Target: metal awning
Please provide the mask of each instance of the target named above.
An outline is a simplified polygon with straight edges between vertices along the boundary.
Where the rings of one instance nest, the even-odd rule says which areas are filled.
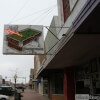
[[[86,4],[84,6],[80,12],[77,16],[73,23],[73,29],[74,33],[85,33],[83,32],[88,33],[89,32],[96,33],[100,32],[99,28],[100,26],[100,19],[99,21],[100,17],[100,0],[87,0]]]
[[[71,31],[69,31],[70,35],[68,35],[65,37],[63,39],[60,43],[59,46],[56,51],[55,54],[53,54],[49,60],[45,62],[45,63],[42,67],[42,68],[38,73],[38,75],[46,69],[63,69],[67,67],[72,67],[79,66],[83,64],[84,64],[90,60],[94,59],[92,58],[100,57],[100,25],[100,0],[87,0],[87,2],[81,11],[78,15],[73,23]]]

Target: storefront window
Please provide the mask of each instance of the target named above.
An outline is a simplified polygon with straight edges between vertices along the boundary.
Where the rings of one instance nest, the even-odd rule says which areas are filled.
[[[96,95],[100,95],[100,73],[96,73],[98,74],[94,74],[92,77],[93,89],[93,94]]]
[[[76,85],[76,94],[82,94],[80,95],[84,94],[82,95],[87,94],[88,94],[88,95],[93,97],[94,98],[96,97],[94,96],[100,96],[100,63],[99,65],[100,61],[96,59],[92,61],[82,67],[78,68],[78,70],[77,70],[75,75]],[[88,99],[91,100],[97,100],[99,99]]]
[[[63,80],[64,82],[64,77],[62,73],[57,73],[53,75],[52,80],[52,93],[55,94],[63,94],[63,85],[64,87],[63,83],[64,84]]]
[[[90,84],[90,76],[88,71],[86,67],[86,71],[82,70],[76,73],[76,94],[90,94],[90,86],[89,88]]]
[[[48,84],[48,80],[44,80],[43,84],[44,88],[43,89],[43,93],[46,95],[48,95],[48,87],[49,89]]]

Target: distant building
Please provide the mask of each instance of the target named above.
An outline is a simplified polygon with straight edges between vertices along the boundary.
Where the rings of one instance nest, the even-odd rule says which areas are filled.
[[[34,69],[30,69],[30,76],[29,85],[32,90],[34,86],[33,84],[34,74]]]

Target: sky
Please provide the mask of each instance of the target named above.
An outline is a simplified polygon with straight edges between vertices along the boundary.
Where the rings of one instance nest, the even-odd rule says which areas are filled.
[[[13,78],[16,72],[18,77],[26,77],[26,81],[27,83],[29,80],[29,76],[31,67],[32,68],[34,68],[34,55],[3,55],[3,42],[4,26],[5,24],[20,25],[40,25],[49,26],[54,15],[55,17],[58,14],[57,9],[57,0],[0,0],[0,76],[1,74],[3,78],[6,78],[6,80],[11,80],[13,83],[14,79]],[[20,78],[21,79],[17,79],[17,82],[20,83],[24,83],[25,81],[25,80]],[[44,27],[44,38],[45,38],[47,30]]]

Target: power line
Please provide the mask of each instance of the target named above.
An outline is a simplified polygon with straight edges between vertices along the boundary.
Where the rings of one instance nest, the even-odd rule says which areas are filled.
[[[21,20],[25,19],[25,18],[33,16],[33,15],[41,12],[52,8],[53,7],[57,6],[56,5],[52,5],[54,6],[51,6],[47,8],[37,11],[27,15],[22,17],[15,20],[12,20],[10,23]]]
[[[41,16],[43,16],[48,14],[48,12],[50,12],[54,7],[51,9],[51,8],[41,14],[42,15],[36,16],[36,18],[32,20],[27,24],[33,23],[31,22],[36,21],[40,22],[39,21],[40,18],[42,18],[40,17],[45,18]]]
[[[47,19],[49,18],[47,18],[49,14],[50,15],[55,9],[56,8],[52,9],[45,15],[37,22],[41,22]],[[43,20],[42,21],[42,19],[43,19]]]
[[[44,13],[40,15],[34,19],[29,22],[28,24],[32,23],[34,20],[36,21],[40,22],[39,21],[44,18],[45,15],[46,17],[48,14],[49,13],[54,9],[54,7],[51,9],[46,10],[48,11],[42,12]],[[41,19],[39,20],[40,17]],[[42,15],[43,17],[41,17]],[[37,20],[36,20],[36,19],[37,19]]]
[[[7,24],[9,24],[15,19],[25,6],[27,3],[28,2],[30,1],[28,0],[26,0],[26,1],[23,5],[18,11],[15,15],[14,17],[13,15],[13,17],[9,23]]]
[[[49,10],[48,9],[47,13],[43,13],[45,14],[41,16],[40,14],[39,18],[41,19],[36,20],[38,24],[39,23],[42,21],[46,20],[48,15],[56,8],[53,8]],[[33,20],[32,19],[32,21],[33,21]]]

